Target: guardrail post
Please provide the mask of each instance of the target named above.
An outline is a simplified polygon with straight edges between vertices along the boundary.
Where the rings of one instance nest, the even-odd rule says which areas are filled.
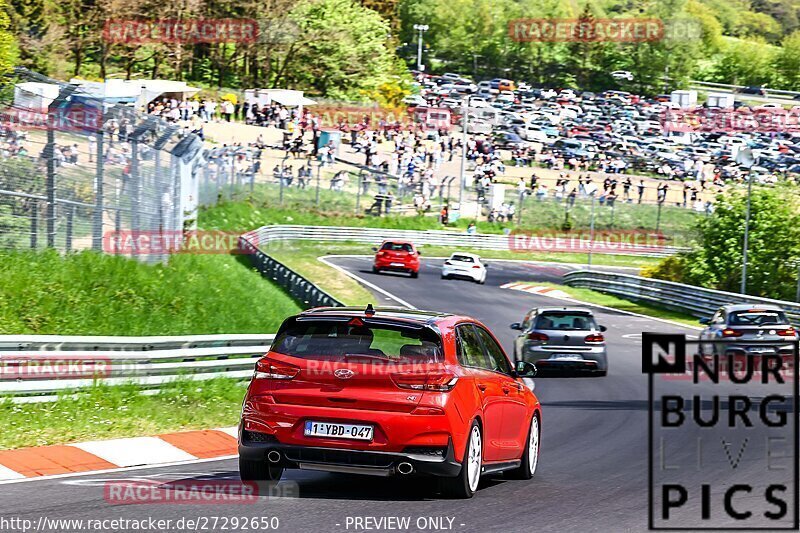
[[[104,183],[103,179],[104,175],[104,136],[102,131],[99,131],[95,134],[96,138],[96,146],[95,195],[95,205],[93,213],[92,242],[92,247],[94,251],[102,251],[104,196]]]

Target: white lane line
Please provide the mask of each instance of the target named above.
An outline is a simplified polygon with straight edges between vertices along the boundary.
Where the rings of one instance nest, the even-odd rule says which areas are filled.
[[[330,267],[331,267],[364,285],[386,296],[407,308],[414,310],[418,309],[411,304],[376,285],[368,281],[329,261],[328,258],[335,257],[349,257],[345,256],[328,255],[326,256],[319,257],[318,260]]]
[[[22,479],[28,479],[24,475],[2,465],[0,465],[0,481]]]
[[[77,472],[44,476],[32,477],[22,479],[0,480],[0,485],[14,484],[75,477],[82,477],[103,474],[126,472],[148,469],[158,469],[176,466],[234,459],[238,458],[238,455],[229,455],[211,458],[195,459],[188,461],[179,461],[154,465],[145,465],[81,472]]]
[[[156,437],[136,437],[132,438],[113,439],[106,441],[90,441],[71,445],[92,454],[120,467],[135,466],[149,464],[155,464],[197,459],[196,457]]]

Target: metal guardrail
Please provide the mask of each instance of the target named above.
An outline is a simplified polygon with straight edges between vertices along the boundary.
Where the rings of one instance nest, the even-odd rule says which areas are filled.
[[[304,304],[306,308],[321,307],[340,307],[344,304],[317,286],[312,282],[262,251],[259,247],[262,241],[252,232],[241,236],[239,240],[239,248],[241,252],[250,256],[256,269],[265,277],[269,278],[282,287],[293,297]]]
[[[145,387],[156,387],[177,379],[203,380],[218,377],[249,378],[252,374],[255,363],[268,349],[274,338],[274,334],[131,337],[52,336],[48,335],[21,336],[11,335],[0,336],[0,395],[18,398],[39,395],[52,395],[63,391],[79,389],[98,383],[109,385],[132,383]]]
[[[782,306],[792,324],[800,325],[800,303],[762,298],[715,290],[645,277],[597,271],[579,270],[564,274],[564,283],[570,286],[587,288],[631,300],[649,303],[698,317],[710,317],[721,305],[740,303],[763,304],[772,304]]]
[[[494,234],[474,234],[437,230],[404,230],[383,228],[285,225],[274,225],[259,228],[242,236],[242,239],[255,249],[262,250],[271,243],[290,240],[345,241],[376,245],[387,239],[399,239],[410,240],[419,245],[473,248],[488,250],[506,250],[552,252],[557,251],[587,252],[588,248],[558,250],[560,242],[562,247],[569,240],[552,237],[536,237],[536,247],[531,247],[530,242],[526,243],[527,236],[523,234],[512,235]],[[598,240],[593,243],[592,248],[593,253],[663,257],[677,253],[682,248],[637,244],[614,246]]]

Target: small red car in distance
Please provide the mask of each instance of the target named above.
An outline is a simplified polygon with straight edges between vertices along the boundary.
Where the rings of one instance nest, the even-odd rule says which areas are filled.
[[[421,255],[412,242],[397,240],[388,240],[383,242],[379,248],[372,248],[376,252],[372,269],[373,273],[378,273],[383,270],[406,272],[410,273],[412,278],[418,277],[420,263],[419,256]]]
[[[239,472],[243,481],[279,480],[286,468],[387,476],[432,475],[440,478],[442,491],[451,497],[469,498],[475,493],[482,475],[499,472],[521,479],[531,479],[537,467],[541,432],[541,410],[539,401],[521,378],[536,376],[536,366],[528,362],[511,363],[495,337],[483,324],[469,317],[394,308],[373,309],[371,305],[366,308],[317,308],[286,319],[280,328],[270,350],[258,363],[243,404],[239,436]]]

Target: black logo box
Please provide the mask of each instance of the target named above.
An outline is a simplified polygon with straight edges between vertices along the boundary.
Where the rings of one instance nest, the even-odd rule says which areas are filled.
[[[653,455],[654,429],[653,419],[656,414],[654,396],[654,375],[659,374],[681,374],[686,372],[687,364],[687,341],[685,335],[644,332],[642,336],[642,370],[648,377],[648,529],[655,531],[797,531],[800,526],[800,446],[800,381],[798,377],[798,355],[800,351],[800,341],[794,341],[793,368],[792,420],[793,426],[793,497],[791,501],[793,506],[792,525],[784,527],[733,527],[693,526],[689,527],[667,526],[656,526],[654,512],[654,459]],[[655,353],[659,353],[658,360],[654,361]],[[669,358],[664,358],[659,354],[666,354]],[[700,344],[697,340],[690,344]]]

